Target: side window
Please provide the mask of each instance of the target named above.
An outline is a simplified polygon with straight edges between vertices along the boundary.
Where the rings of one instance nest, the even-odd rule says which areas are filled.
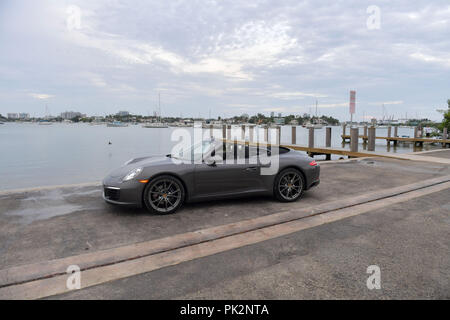
[[[247,147],[248,149],[248,153],[246,154],[246,158],[250,158],[255,157],[258,155],[258,148],[254,146]]]

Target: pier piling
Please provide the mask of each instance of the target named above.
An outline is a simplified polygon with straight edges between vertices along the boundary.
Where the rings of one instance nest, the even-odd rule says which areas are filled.
[[[331,147],[331,138],[332,128],[330,127],[326,127],[326,137],[325,146],[327,147]]]
[[[370,151],[375,151],[375,142],[376,130],[373,126],[368,129],[368,143],[367,150]]]
[[[368,126],[366,125],[364,126],[363,137],[363,143],[365,144],[367,143],[368,131]]]
[[[278,126],[277,129],[277,144],[280,145],[281,143],[281,126]]]
[[[227,134],[226,136],[227,130],[227,126],[224,124],[222,127],[222,136],[225,140],[227,136]]]
[[[398,126],[395,126],[394,129],[394,137],[397,138],[398,136]],[[397,146],[398,142],[398,140],[394,140],[394,146]]]
[[[358,147],[359,129],[357,128],[351,128],[350,131],[351,138],[350,139],[350,149],[352,152],[356,152],[358,151]]]
[[[422,138],[423,134],[422,128],[418,126],[417,126],[415,127],[414,128],[414,138]],[[423,147],[423,141],[415,141],[414,144],[415,147]]]
[[[388,138],[391,138],[392,132],[392,127],[390,126],[388,126],[388,130],[387,135]],[[387,145],[390,146],[390,144],[391,140],[389,139],[385,140],[387,141]]]
[[[443,134],[442,138],[444,139],[448,139],[448,130],[447,128],[443,128]],[[441,145],[445,148],[448,144],[444,143]]]
[[[325,146],[327,147],[331,147],[331,138],[332,128],[330,127],[326,127],[326,133]],[[331,160],[331,154],[326,154],[326,160]]]
[[[309,148],[314,148],[314,128],[309,128],[309,132],[308,143]]]
[[[291,142],[292,144],[296,144],[296,126],[292,126],[291,129]]]

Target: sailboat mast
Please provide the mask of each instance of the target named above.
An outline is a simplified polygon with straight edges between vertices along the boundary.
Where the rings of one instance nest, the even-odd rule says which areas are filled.
[[[158,108],[159,118],[159,122],[161,122],[161,113],[160,98],[160,92],[158,92]]]

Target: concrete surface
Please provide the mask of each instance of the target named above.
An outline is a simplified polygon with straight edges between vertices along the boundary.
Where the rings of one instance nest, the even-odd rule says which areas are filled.
[[[450,159],[450,149],[446,150],[441,150],[432,152],[428,152],[426,155],[428,156],[442,158],[446,159]]]
[[[12,266],[71,256],[86,252],[116,247],[124,245],[168,236],[270,214],[280,211],[280,207],[286,209],[310,206],[369,192],[416,182],[431,178],[450,174],[449,166],[416,162],[409,162],[407,167],[403,161],[391,160],[363,160],[365,161],[328,164],[322,165],[321,184],[307,193],[301,201],[288,204],[282,204],[270,198],[255,198],[188,204],[176,214],[168,216],[159,216],[151,215],[140,209],[116,207],[105,204],[101,198],[101,190],[96,186],[37,191],[0,196],[0,269]]]
[[[419,199],[361,215],[369,218],[354,217],[290,235],[154,271],[71,293],[61,298],[188,298],[192,297],[277,298],[359,298],[395,298],[400,297],[449,298],[449,229],[450,191],[446,190]],[[101,189],[93,184],[68,188],[47,188],[0,195],[0,269],[102,250],[269,215],[284,210],[294,210],[417,182],[450,174],[450,167],[444,164],[386,159],[366,159],[322,164],[321,185],[307,193],[300,202],[284,204],[265,198],[256,198],[188,204],[174,216],[154,216],[141,209],[116,207],[105,204],[101,198]],[[370,257],[378,257],[395,275],[392,279],[393,287],[381,295],[370,290],[350,285],[357,275],[356,270],[363,267]],[[407,292],[407,285],[398,282],[403,278],[399,261],[405,263],[406,273],[412,276],[412,292]],[[317,229],[326,231],[314,233],[315,237],[304,237]],[[365,270],[367,264],[358,279],[367,277]],[[399,258],[388,253],[390,249],[398,253]],[[344,271],[345,261],[352,272]],[[420,279],[417,268],[423,268]],[[339,225],[337,231],[330,225]],[[433,153],[428,153],[426,157],[434,157]],[[405,253],[400,252],[402,242]],[[355,228],[354,219],[360,224]],[[337,266],[331,266],[334,258]],[[421,266],[414,265],[420,259]],[[394,236],[388,232],[399,232]],[[382,247],[374,246],[382,242]],[[436,258],[440,264],[436,267]],[[328,239],[334,237],[333,243]],[[370,292],[361,293],[364,289]]]
[[[135,276],[58,296],[50,299],[264,299],[450,299],[450,227],[450,204],[449,189],[428,196],[342,220],[263,242]],[[369,265],[379,265],[381,272],[381,290],[369,290],[365,284],[369,275],[366,271]]]

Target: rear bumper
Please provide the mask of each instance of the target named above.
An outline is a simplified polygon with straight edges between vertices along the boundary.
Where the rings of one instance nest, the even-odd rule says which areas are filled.
[[[310,185],[308,189],[318,186],[320,184],[320,180],[316,180],[318,181],[315,181]]]
[[[320,183],[320,167],[318,164],[317,166],[311,167],[309,169],[306,173],[307,190],[314,187],[318,186]]]

